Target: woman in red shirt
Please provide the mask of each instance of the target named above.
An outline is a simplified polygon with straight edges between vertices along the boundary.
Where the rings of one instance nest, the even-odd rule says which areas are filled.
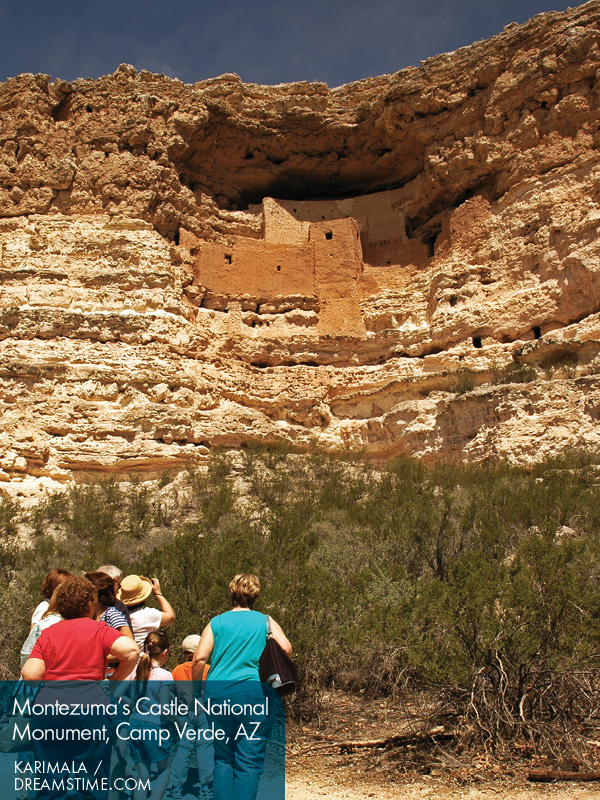
[[[21,673],[24,680],[103,680],[108,656],[119,662],[119,666],[113,675],[112,680],[125,679],[135,666],[138,656],[138,648],[134,641],[104,623],[97,622],[94,618],[94,610],[97,599],[97,591],[91,582],[84,578],[73,577],[56,588],[56,610],[63,617],[62,621],[44,630],[38,639]]]
[[[56,610],[64,619],[42,632],[20,673],[25,681],[45,681],[35,699],[35,703],[50,708],[57,704],[69,706],[69,713],[65,715],[48,712],[32,719],[33,750],[36,761],[53,764],[68,763],[73,765],[72,779],[81,779],[77,786],[77,800],[102,800],[108,795],[102,786],[108,787],[112,725],[108,707],[115,701],[102,690],[100,683],[104,678],[109,657],[120,663],[110,680],[125,679],[136,665],[139,650],[134,641],[104,623],[93,619],[97,595],[95,586],[88,579],[72,577],[56,589]],[[67,794],[60,781],[49,781],[38,791],[37,800],[58,800]]]

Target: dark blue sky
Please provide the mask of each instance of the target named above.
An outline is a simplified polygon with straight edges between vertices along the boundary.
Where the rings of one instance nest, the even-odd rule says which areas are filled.
[[[69,81],[81,76],[94,78],[113,72],[122,61],[191,83],[227,72],[237,72],[244,81],[271,84],[299,80],[319,80],[335,86],[366,77],[397,71],[421,60],[491,36],[513,21],[520,23],[543,11],[562,10],[577,3],[557,0],[331,0],[122,0],[0,0],[0,81],[22,72],[43,72]]]

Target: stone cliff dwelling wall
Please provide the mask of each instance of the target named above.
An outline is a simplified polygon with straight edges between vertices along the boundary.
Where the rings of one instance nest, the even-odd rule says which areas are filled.
[[[294,308],[318,312],[319,331],[335,334],[364,335],[365,331],[360,311],[358,281],[363,269],[359,227],[354,219],[349,218],[307,224],[300,231],[307,236],[303,241],[292,231],[290,236],[296,244],[235,237],[227,244],[199,241],[187,234],[183,240],[194,254],[194,283],[202,290],[197,299],[199,307],[223,311],[228,310],[230,301],[240,302],[242,311],[268,314],[285,312]],[[262,327],[259,320],[252,316],[246,318],[251,327]]]
[[[267,197],[264,202],[264,234],[267,241],[277,242],[304,241],[310,223],[347,218],[356,220],[360,233],[364,261],[372,266],[415,264],[423,264],[432,254],[432,248],[418,239],[410,239],[407,234],[405,207],[408,201],[405,188],[346,198],[323,200],[275,200]]]
[[[360,309],[360,302],[358,280],[363,270],[363,265],[358,224],[353,218],[312,223],[309,230],[310,241],[313,245],[316,281],[319,293],[320,305],[319,332],[342,335],[364,336],[366,332]]]
[[[366,271],[376,276],[377,292],[410,280],[410,273],[403,273],[406,267],[424,267],[437,251],[448,255],[453,246],[466,246],[490,214],[489,202],[481,196],[471,198],[455,209],[446,211],[435,220],[435,235],[429,242],[408,238],[403,208],[406,198],[405,190],[394,190],[346,199],[293,201],[265,198],[262,207],[264,239],[232,236],[228,244],[200,241],[185,231],[181,243],[195,253],[194,281],[200,290],[198,305],[225,312],[231,300],[240,301],[242,311],[266,314],[286,312],[294,308],[319,312],[309,323],[303,318],[302,325],[319,323],[319,331],[343,335],[366,335],[365,323],[361,316],[360,303],[369,293],[369,281],[360,280]],[[262,328],[269,323],[247,316],[247,324]],[[387,326],[381,319],[375,326],[380,330]]]
[[[230,245],[206,242],[197,244],[194,272],[196,282],[206,289],[201,305],[206,308],[227,309],[227,298],[243,301],[244,310],[260,311],[263,304],[278,300],[283,301],[293,298],[305,305],[316,306],[316,292],[313,248],[306,242],[300,245],[275,243],[235,236]]]

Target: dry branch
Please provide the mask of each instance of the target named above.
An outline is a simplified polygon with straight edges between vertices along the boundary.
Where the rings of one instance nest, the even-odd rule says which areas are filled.
[[[426,732],[417,734],[400,734],[387,737],[383,739],[356,741],[336,742],[331,744],[339,746],[341,753],[348,753],[358,748],[386,748],[392,746],[418,745],[430,741],[448,741],[454,738],[454,733],[446,732],[444,726],[439,726]]]
[[[528,780],[532,782],[574,781],[581,782],[600,781],[600,772],[569,772],[557,770],[531,770],[528,775]]]
[[[341,754],[350,753],[357,749],[363,748],[384,749],[389,747],[417,745],[429,742],[438,743],[444,741],[449,741],[455,738],[455,734],[447,731],[442,725],[425,732],[416,734],[397,734],[382,739],[351,741],[340,741],[331,736],[322,734],[313,734],[318,738],[325,740],[322,744],[313,745],[295,755],[303,755],[327,749],[339,749]]]

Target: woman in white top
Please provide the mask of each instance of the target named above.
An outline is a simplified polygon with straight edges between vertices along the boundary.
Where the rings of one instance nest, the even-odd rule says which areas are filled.
[[[173,608],[162,594],[160,584],[157,578],[150,579],[136,575],[129,575],[123,579],[117,596],[129,609],[134,639],[142,652],[145,640],[148,634],[155,631],[160,627],[167,627],[172,624],[175,619],[175,614]],[[146,606],[145,602],[152,593],[155,597],[161,609]]]
[[[39,621],[33,624],[29,634],[23,645],[21,652],[21,669],[29,657],[34,646],[41,633],[47,628],[61,621],[63,618],[57,610],[56,599],[57,601],[57,594],[55,590],[47,604],[47,609]]]

